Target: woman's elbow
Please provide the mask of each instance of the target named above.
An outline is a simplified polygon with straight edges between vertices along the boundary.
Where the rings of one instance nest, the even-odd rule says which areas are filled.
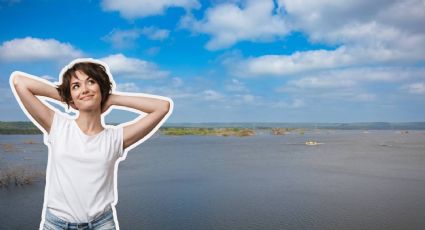
[[[10,77],[10,80],[13,86],[16,88],[21,85],[23,84],[23,76],[20,72],[16,71],[12,73]]]
[[[19,83],[19,77],[20,77],[19,73],[15,71],[15,72],[12,73],[10,77],[10,81],[16,88],[16,85],[20,84]]]
[[[171,105],[170,101],[164,100],[161,104],[161,108],[160,110],[165,114],[169,112],[170,110]]]

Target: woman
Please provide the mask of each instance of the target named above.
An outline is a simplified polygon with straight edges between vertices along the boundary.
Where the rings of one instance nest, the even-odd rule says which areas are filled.
[[[117,201],[116,178],[116,170],[119,161],[124,159],[127,151],[149,138],[169,116],[172,112],[173,104],[171,99],[159,96],[113,92],[112,78],[106,64],[92,59],[77,59],[64,68],[60,75],[60,85],[57,87],[45,80],[20,72],[13,72],[10,80],[14,94],[23,110],[35,125],[43,131],[45,144],[49,147],[49,151],[42,219],[39,229],[119,229],[117,222],[115,207]],[[135,112],[146,113],[146,116],[140,116],[133,121],[116,126],[105,126],[103,117],[115,106]],[[59,111],[50,105],[40,100],[37,96],[41,96],[61,102],[71,106],[76,113],[73,118]]]

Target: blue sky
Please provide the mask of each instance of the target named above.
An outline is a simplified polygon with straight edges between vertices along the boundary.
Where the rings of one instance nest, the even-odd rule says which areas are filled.
[[[425,3],[420,0],[345,0],[307,0],[303,1],[289,0],[222,0],[200,1],[196,0],[82,1],[38,1],[0,0],[0,121],[28,120],[20,109],[9,88],[8,79],[12,71],[19,70],[57,82],[61,68],[75,58],[88,57],[104,60],[109,65],[119,91],[139,92],[168,96],[174,100],[175,110],[167,122],[354,122],[387,121],[394,122],[425,121]],[[107,121],[120,122],[133,117],[126,112],[114,112],[108,116]]]

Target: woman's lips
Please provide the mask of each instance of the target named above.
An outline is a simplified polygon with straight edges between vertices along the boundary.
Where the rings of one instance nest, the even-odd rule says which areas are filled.
[[[89,100],[94,96],[92,95],[86,95],[88,96],[81,97],[80,100]]]

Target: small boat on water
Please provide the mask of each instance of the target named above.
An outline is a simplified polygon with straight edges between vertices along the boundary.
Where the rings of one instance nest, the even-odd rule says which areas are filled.
[[[309,145],[313,146],[314,145],[318,145],[319,143],[315,141],[311,140],[308,141],[307,142],[306,140],[305,145]]]

